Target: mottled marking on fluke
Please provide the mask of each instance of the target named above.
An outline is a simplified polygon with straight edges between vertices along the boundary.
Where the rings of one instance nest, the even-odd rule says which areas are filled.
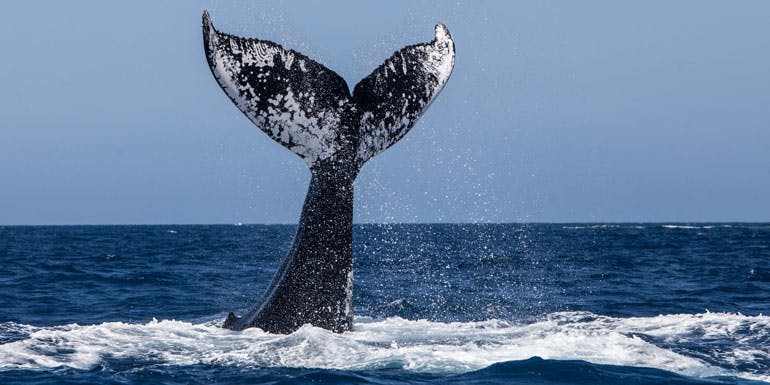
[[[454,63],[454,43],[448,30],[443,24],[436,25],[432,42],[403,47],[356,85],[352,93],[344,79],[333,71],[302,54],[269,41],[239,37],[217,31],[211,23],[208,13],[204,11],[202,24],[205,53],[211,72],[225,93],[251,121],[271,138],[302,158],[310,168],[312,176],[293,244],[270,285],[259,301],[242,318],[230,313],[222,326],[234,330],[257,327],[272,333],[289,333],[307,323],[337,332],[349,330],[352,323],[352,250],[353,182],[365,162],[394,144],[406,134],[443,88],[450,76]]]

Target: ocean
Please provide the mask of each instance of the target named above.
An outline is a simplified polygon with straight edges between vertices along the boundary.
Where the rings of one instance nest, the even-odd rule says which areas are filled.
[[[294,225],[0,226],[0,384],[241,384],[252,383],[289,384],[751,384],[770,383],[770,224],[710,223],[635,223],[631,224],[422,224],[356,225],[354,229],[354,329],[340,335],[307,325],[289,335],[271,335],[254,328],[237,333],[218,327],[229,311],[243,312],[259,297],[291,244]]]

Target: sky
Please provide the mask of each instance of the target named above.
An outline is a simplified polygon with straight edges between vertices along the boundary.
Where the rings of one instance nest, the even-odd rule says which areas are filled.
[[[203,54],[200,17],[207,8],[216,27],[223,32],[274,41],[305,54],[340,74],[352,87],[400,47],[432,40],[434,23],[445,22],[456,43],[455,69],[445,89],[406,138],[366,164],[356,180],[355,221],[361,223],[400,222],[641,222],[770,221],[770,1],[676,1],[615,2],[403,1],[149,1],[109,2],[13,1],[4,3],[0,39],[0,225],[89,224],[297,223],[310,175],[303,161],[258,130],[228,99],[211,76]]]

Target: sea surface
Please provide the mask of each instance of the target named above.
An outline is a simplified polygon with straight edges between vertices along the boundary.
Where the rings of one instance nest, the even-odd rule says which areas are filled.
[[[0,384],[203,384],[292,383],[380,384],[770,384],[770,224],[643,223],[639,224],[452,224],[356,225],[354,232],[354,330],[340,335],[307,325],[290,335],[271,335],[257,329],[235,332],[218,328],[228,311],[243,312],[261,295],[291,243],[295,227],[280,225],[120,226],[0,227]]]

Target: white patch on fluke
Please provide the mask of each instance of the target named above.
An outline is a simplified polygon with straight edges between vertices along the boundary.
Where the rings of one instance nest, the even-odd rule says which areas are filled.
[[[275,60],[279,57],[285,71],[294,71],[305,76],[315,76],[307,72],[307,64],[305,59],[298,59],[294,52],[285,50],[277,44],[256,39],[243,39],[230,35],[219,33],[205,15],[204,26],[207,30],[208,46],[207,52],[210,60],[212,73],[226,94],[251,121],[272,138],[300,156],[311,166],[318,161],[331,157],[340,148],[338,134],[341,125],[340,109],[320,109],[313,105],[319,90],[310,88],[296,91],[301,92],[303,97],[299,98],[289,84],[289,79],[272,74],[270,70],[278,70]],[[257,84],[265,84],[269,82],[281,82],[287,86],[270,90],[278,93],[260,96],[265,87],[256,88],[252,83],[257,79]],[[264,97],[271,106],[265,110],[257,107]],[[258,74],[252,74],[254,70],[264,71]]]
[[[361,114],[359,144],[357,152],[359,159],[364,162],[388,148],[403,137],[435,99],[448,81],[454,65],[455,55],[455,46],[447,27],[438,23],[435,28],[435,36],[433,42],[407,47],[395,53],[369,76],[374,78],[375,90],[363,90],[377,96],[378,103],[373,107],[374,111],[368,111]],[[396,64],[407,79],[397,78]]]

